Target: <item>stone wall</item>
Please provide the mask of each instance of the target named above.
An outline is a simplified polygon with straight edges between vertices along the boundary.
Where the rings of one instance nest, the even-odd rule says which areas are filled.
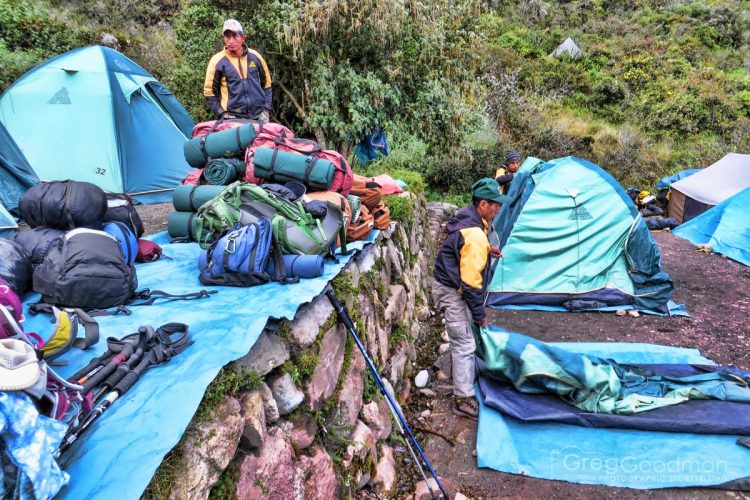
[[[151,485],[156,496],[192,499],[209,497],[326,499],[350,496],[363,487],[384,496],[392,492],[396,483],[396,462],[389,438],[392,429],[390,410],[376,387],[355,344],[338,320],[329,300],[323,295],[300,307],[293,321],[270,322],[251,352],[230,366],[244,380],[253,379],[255,388],[249,391],[226,391],[232,395],[220,394],[219,403],[200,410],[178,447],[168,456]],[[405,193],[414,208],[404,222],[396,222],[348,263],[347,267],[332,282],[333,288],[346,303],[364,344],[386,383],[401,402],[408,398],[415,354],[414,343],[420,331],[418,321],[429,316],[426,286],[434,251],[433,244],[437,228],[430,228],[425,198]],[[218,380],[207,390],[213,394],[222,387]]]

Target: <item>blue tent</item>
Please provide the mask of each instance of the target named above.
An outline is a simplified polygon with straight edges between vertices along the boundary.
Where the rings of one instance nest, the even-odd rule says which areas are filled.
[[[182,180],[190,169],[183,156],[182,147],[193,126],[193,121],[177,99],[149,73],[119,52],[102,46],[92,46],[71,51],[53,58],[32,69],[16,81],[0,98],[0,119],[41,180],[70,179],[92,182],[108,192],[145,193],[137,199],[144,202],[168,201],[170,191]]]
[[[702,244],[707,244],[711,246],[713,251],[724,255],[750,267],[750,188],[747,188],[673,230],[674,234],[688,240],[697,245]]]
[[[660,180],[656,185],[657,189],[661,189],[670,187],[672,183],[673,183],[688,177],[700,171],[702,169],[687,169],[678,172],[670,176],[665,177]]]
[[[15,216],[18,216],[18,202],[27,189],[39,182],[39,180],[28,162],[6,130],[2,123],[0,123],[0,230],[16,227]]]
[[[563,307],[574,310],[603,308],[614,306],[631,306],[639,309],[666,312],[673,288],[672,280],[661,268],[660,252],[634,204],[619,184],[606,172],[592,163],[573,156],[544,162],[532,157],[526,160],[515,177],[508,194],[513,200],[504,204],[493,226],[504,257],[497,261],[488,289],[487,306],[531,305]]]

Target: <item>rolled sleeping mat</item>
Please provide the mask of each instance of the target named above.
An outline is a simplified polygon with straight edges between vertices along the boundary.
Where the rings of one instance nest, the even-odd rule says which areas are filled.
[[[361,200],[358,196],[350,194],[346,196],[350,204],[352,215],[352,222],[357,222],[359,218],[361,211]]]
[[[173,193],[173,205],[175,210],[185,212],[195,212],[200,206],[214,198],[224,190],[225,186],[212,186],[208,185],[196,186],[182,185],[176,187]]]
[[[291,181],[300,181],[311,190],[329,190],[335,173],[335,165],[330,161],[297,153],[285,152],[276,149],[259,147],[255,149],[253,161],[254,167],[254,176],[280,183]]]
[[[244,158],[245,149],[252,143],[256,136],[254,125],[250,123],[245,125],[211,133],[203,137],[194,138],[185,142],[183,149],[186,161],[194,168],[203,168],[208,162],[210,158]]]
[[[204,177],[208,183],[212,185],[225,186],[235,181],[240,180],[245,177],[246,166],[243,159],[235,158],[222,158],[218,159],[213,159],[208,162],[204,170]]]
[[[308,279],[316,278],[322,276],[324,272],[324,259],[318,255],[283,255],[284,264],[286,277],[298,276],[299,278]],[[270,258],[267,268],[267,272],[273,277],[275,270],[275,263],[273,258]]]
[[[167,230],[170,237],[174,239],[184,239],[192,241],[197,241],[196,235],[197,233],[195,215],[196,217],[196,212],[187,212],[175,211],[169,215],[167,223]]]

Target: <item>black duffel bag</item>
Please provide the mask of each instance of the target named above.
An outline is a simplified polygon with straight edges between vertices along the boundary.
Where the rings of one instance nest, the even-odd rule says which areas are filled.
[[[41,264],[46,256],[51,246],[65,234],[63,231],[46,227],[37,227],[28,231],[18,231],[9,236],[8,239],[16,243],[23,248],[24,252],[29,258],[31,265],[35,267]]]
[[[37,184],[28,190],[20,200],[19,207],[22,219],[31,227],[45,226],[58,229],[65,230],[81,227],[93,227],[100,228],[107,210],[107,199],[103,190],[96,185],[86,182],[72,181],[68,180]]]
[[[29,259],[22,247],[18,244],[12,241],[6,239],[0,238],[0,278],[8,284],[19,297],[22,297],[24,293],[28,290],[31,284],[32,270]]]
[[[51,247],[44,260],[33,272],[33,288],[43,296],[41,302],[61,306],[83,308],[103,309],[128,303],[133,296],[137,286],[136,267],[127,263],[120,244],[116,238],[106,232],[84,228],[69,231]]]
[[[106,193],[107,203],[107,210],[103,219],[106,222],[110,222],[115,221],[123,223],[139,238],[144,234],[144,225],[129,195],[123,194]]]

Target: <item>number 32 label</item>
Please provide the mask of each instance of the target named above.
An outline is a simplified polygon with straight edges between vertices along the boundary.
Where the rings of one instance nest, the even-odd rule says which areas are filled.
[[[106,169],[104,168],[96,168],[95,173],[99,175],[105,175],[106,173]]]

